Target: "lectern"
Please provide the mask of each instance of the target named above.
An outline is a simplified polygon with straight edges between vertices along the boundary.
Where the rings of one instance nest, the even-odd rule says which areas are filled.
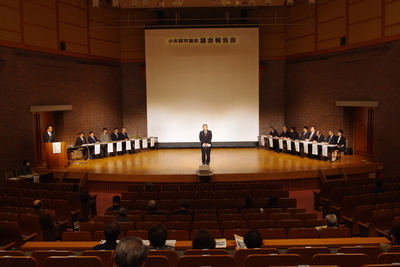
[[[45,143],[46,152],[45,150],[47,168],[64,168],[68,166],[67,153],[67,146],[66,142],[55,142],[53,143]]]

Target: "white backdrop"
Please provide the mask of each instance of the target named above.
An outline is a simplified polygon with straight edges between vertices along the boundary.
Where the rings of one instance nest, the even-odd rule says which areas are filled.
[[[259,81],[258,28],[220,28],[216,29],[176,29],[146,30],[145,34],[146,54],[147,108],[148,136],[158,136],[160,142],[197,142],[199,133],[202,128],[202,124],[206,123],[213,132],[213,141],[256,141],[259,133]],[[235,38],[234,43],[215,43],[219,37]],[[213,43],[188,43],[194,39],[199,40],[204,37],[212,39]],[[174,43],[180,40],[186,39],[186,43]]]

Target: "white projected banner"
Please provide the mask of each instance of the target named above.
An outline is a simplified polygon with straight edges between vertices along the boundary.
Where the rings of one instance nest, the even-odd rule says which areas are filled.
[[[213,141],[256,141],[259,134],[259,81],[258,28],[225,28],[223,29],[177,29],[145,30],[146,52],[147,112],[148,136],[158,136],[160,142],[198,142],[203,123],[208,125],[213,132]]]

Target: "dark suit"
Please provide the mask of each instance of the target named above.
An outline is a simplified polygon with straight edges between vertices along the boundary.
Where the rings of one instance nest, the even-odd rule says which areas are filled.
[[[340,152],[344,152],[346,148],[346,138],[344,136],[340,137],[340,138],[339,140],[339,135],[336,140],[336,144],[339,146],[342,146],[343,144],[343,147],[340,147],[338,148]]]
[[[304,140],[309,139],[310,135],[310,132],[303,132],[300,137],[300,140]]]
[[[88,143],[85,137],[78,137],[75,142],[75,144],[79,143],[80,141],[82,145],[84,144],[88,144]],[[83,147],[82,154],[85,159],[88,159],[88,154],[87,147]]]
[[[299,136],[297,132],[290,132],[290,137],[289,135],[290,139],[295,140],[299,139]]]
[[[280,136],[280,137],[289,138],[290,138],[290,132],[288,131],[282,131],[281,135]]]
[[[211,146],[210,147],[206,147],[202,145],[206,143],[209,143],[207,144],[211,145],[212,138],[212,132],[209,130],[207,130],[207,134],[205,134],[205,131],[200,131],[199,135],[199,139],[201,143],[202,159],[203,166],[205,164],[209,164],[210,162],[210,158]]]
[[[336,144],[336,138],[338,138],[334,135],[331,135],[327,137],[326,142],[329,144]]]
[[[46,143],[56,142],[56,136],[54,132],[51,133],[51,138],[47,131],[43,133],[43,141]]]
[[[34,210],[34,211],[27,213],[33,215],[37,215],[39,219],[41,226],[42,230],[53,229],[55,228],[55,225],[52,219],[50,214],[42,211],[43,210]]]
[[[277,131],[275,130],[271,131],[268,135],[272,135],[270,136],[275,137],[279,135]]]
[[[99,143],[99,141],[94,135],[93,137],[89,136],[88,139],[89,144],[94,143]],[[94,146],[90,146],[89,148],[90,152],[90,154],[93,158],[94,154],[93,156],[94,152]],[[99,155],[95,155],[95,156],[99,156],[100,158],[102,157],[101,154]],[[99,152],[101,153],[101,151]]]
[[[111,134],[111,140],[114,141],[118,141],[119,139],[119,134],[114,132]],[[117,146],[115,142],[114,145],[114,150],[113,155],[115,156],[117,154],[121,154],[121,152],[117,152],[116,149]]]
[[[310,132],[309,135],[309,139],[308,137],[309,141],[316,141],[317,137],[318,138],[316,134],[316,132]]]
[[[117,135],[119,135],[119,140],[124,140],[129,139],[128,134],[125,132],[121,132]],[[126,152],[126,142],[123,142],[122,145],[122,153],[125,154],[126,154],[127,150]],[[132,151],[132,147],[131,150],[129,152],[131,155]]]
[[[324,140],[324,135],[321,134],[319,137],[317,135],[315,141],[317,141],[317,143],[321,143],[324,142],[325,138]]]

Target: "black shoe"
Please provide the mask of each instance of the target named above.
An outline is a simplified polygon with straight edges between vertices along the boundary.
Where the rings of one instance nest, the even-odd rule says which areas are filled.
[[[206,165],[209,165],[209,163],[206,163]]]
[[[204,163],[203,161],[202,165],[206,165],[205,161]]]

